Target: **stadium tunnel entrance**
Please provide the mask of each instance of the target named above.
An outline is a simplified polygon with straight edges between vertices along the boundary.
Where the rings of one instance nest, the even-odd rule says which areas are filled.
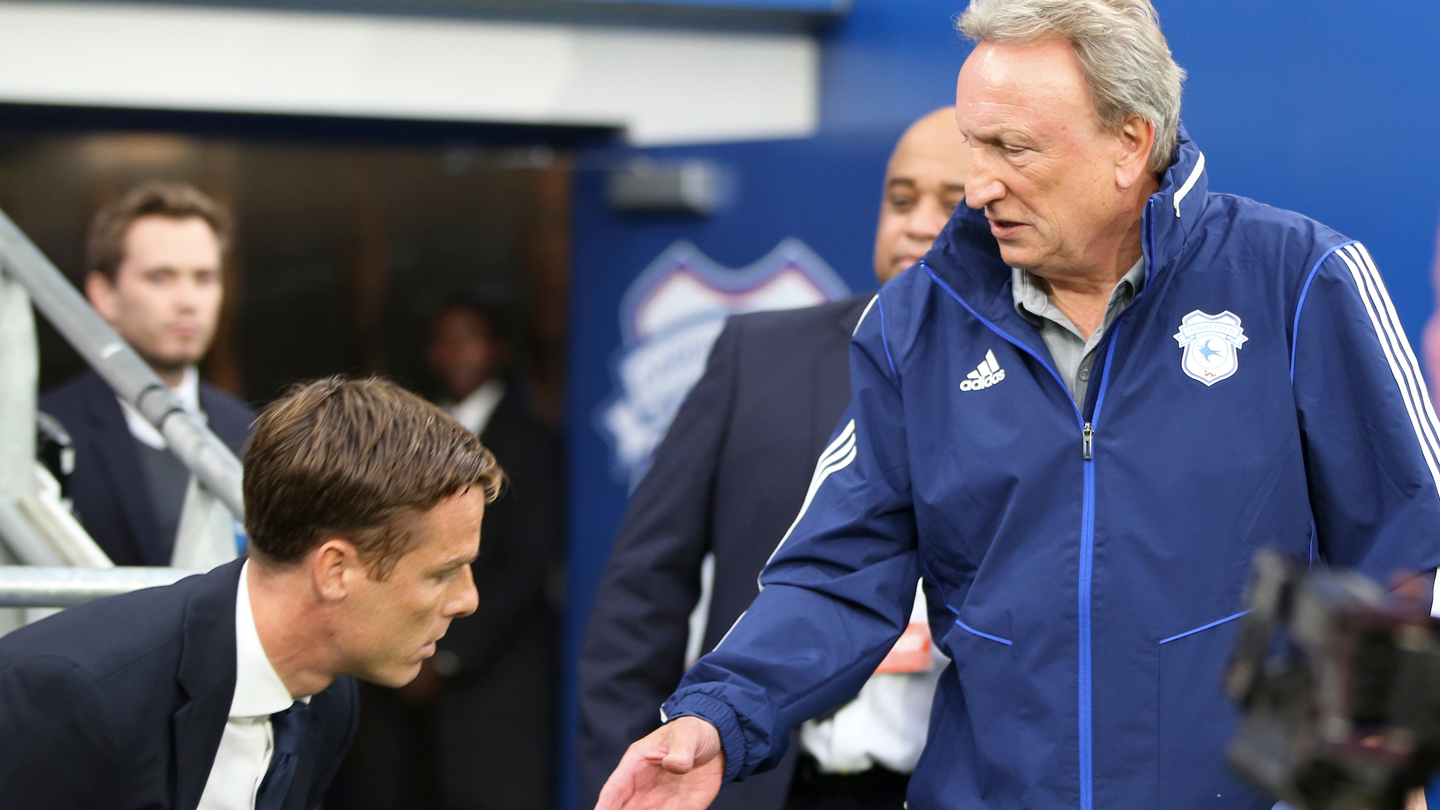
[[[587,144],[611,142],[618,132],[612,127],[481,124],[283,115],[208,113],[0,104],[0,206],[76,284],[83,279],[86,229],[92,212],[143,180],[189,181],[233,211],[238,230],[226,265],[224,312],[215,342],[201,368],[205,379],[260,406],[293,382],[334,373],[386,375],[423,394],[437,394],[423,359],[430,319],[446,298],[469,293],[492,300],[505,312],[507,337],[515,352],[512,374],[524,383],[537,412],[553,425],[561,415],[570,267],[571,191],[575,150]],[[83,369],[83,362],[42,318],[40,324],[41,389],[51,388]]]

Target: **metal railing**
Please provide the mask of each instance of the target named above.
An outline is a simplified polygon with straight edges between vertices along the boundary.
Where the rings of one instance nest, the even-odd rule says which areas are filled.
[[[0,261],[7,272],[27,290],[35,306],[120,397],[135,407],[165,438],[172,452],[192,471],[201,484],[222,501],[237,519],[243,519],[240,461],[198,418],[186,411],[180,400],[126,342],[98,315],[81,294],[5,214],[0,211]]]
[[[240,461],[197,415],[191,414],[133,349],[100,317],[79,292],[5,214],[0,211],[0,607],[66,607],[91,599],[169,582],[237,556],[235,525],[243,516]],[[116,568],[61,501],[57,482],[35,460],[35,429],[38,364],[32,302],[122,400],[129,403],[165,437],[169,449],[193,474],[182,512],[170,568]],[[0,610],[0,635],[36,613]]]
[[[171,584],[185,577],[204,572],[175,568],[127,567],[103,569],[68,567],[0,566],[0,607],[17,608],[59,608],[70,607],[96,599],[146,588]]]

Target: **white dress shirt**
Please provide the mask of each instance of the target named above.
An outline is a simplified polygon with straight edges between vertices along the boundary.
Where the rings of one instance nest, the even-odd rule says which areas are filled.
[[[505,392],[505,383],[499,379],[492,379],[484,383],[458,403],[441,403],[442,408],[464,427],[477,435],[482,434]]]
[[[900,773],[913,773],[926,741],[933,697],[940,673],[949,660],[932,645],[932,666],[927,670],[912,672],[885,672],[873,674],[854,700],[827,718],[807,721],[800,727],[801,747],[815,759],[820,771],[827,773],[857,773],[878,765]],[[929,622],[923,590],[918,590],[910,622]]]
[[[270,715],[288,709],[295,701],[274,669],[264,650],[255,625],[248,592],[248,561],[242,565],[236,599],[236,687],[226,726],[197,810],[253,810],[258,790],[270,763],[274,746]],[[299,699],[307,703],[311,699],[306,696]]]
[[[128,402],[117,396],[129,430],[135,439],[157,450],[165,450],[168,446],[164,437],[139,411]],[[180,384],[172,390],[179,398],[185,410],[204,421],[205,417],[200,408],[198,396],[199,377],[197,369],[193,365],[186,368]]]

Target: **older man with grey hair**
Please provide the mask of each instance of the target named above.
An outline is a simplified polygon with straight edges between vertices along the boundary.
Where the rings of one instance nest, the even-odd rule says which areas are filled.
[[[977,44],[958,75],[956,120],[970,153],[965,202],[925,258],[884,286],[863,317],[851,345],[852,402],[816,468],[804,506],[761,577],[763,591],[718,647],[697,663],[661,710],[668,723],[631,747],[601,794],[600,808],[704,808],[721,784],[771,766],[783,754],[787,728],[851,696],[906,625],[917,575],[934,585],[933,634],[954,662],[940,677],[926,748],[908,788],[909,808],[1262,808],[1270,805],[1228,774],[1222,752],[1236,720],[1218,684],[1237,627],[1248,560],[1261,544],[1383,577],[1440,565],[1440,426],[1380,275],[1364,246],[1302,216],[1208,190],[1204,156],[1178,124],[1183,71],[1174,63],[1149,0],[973,0],[958,28]]]

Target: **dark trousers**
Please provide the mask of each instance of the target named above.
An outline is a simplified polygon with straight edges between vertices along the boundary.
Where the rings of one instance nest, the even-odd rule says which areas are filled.
[[[866,771],[853,774],[832,774],[820,772],[815,760],[807,754],[801,753],[784,810],[903,810],[910,775],[894,772],[878,765]]]

